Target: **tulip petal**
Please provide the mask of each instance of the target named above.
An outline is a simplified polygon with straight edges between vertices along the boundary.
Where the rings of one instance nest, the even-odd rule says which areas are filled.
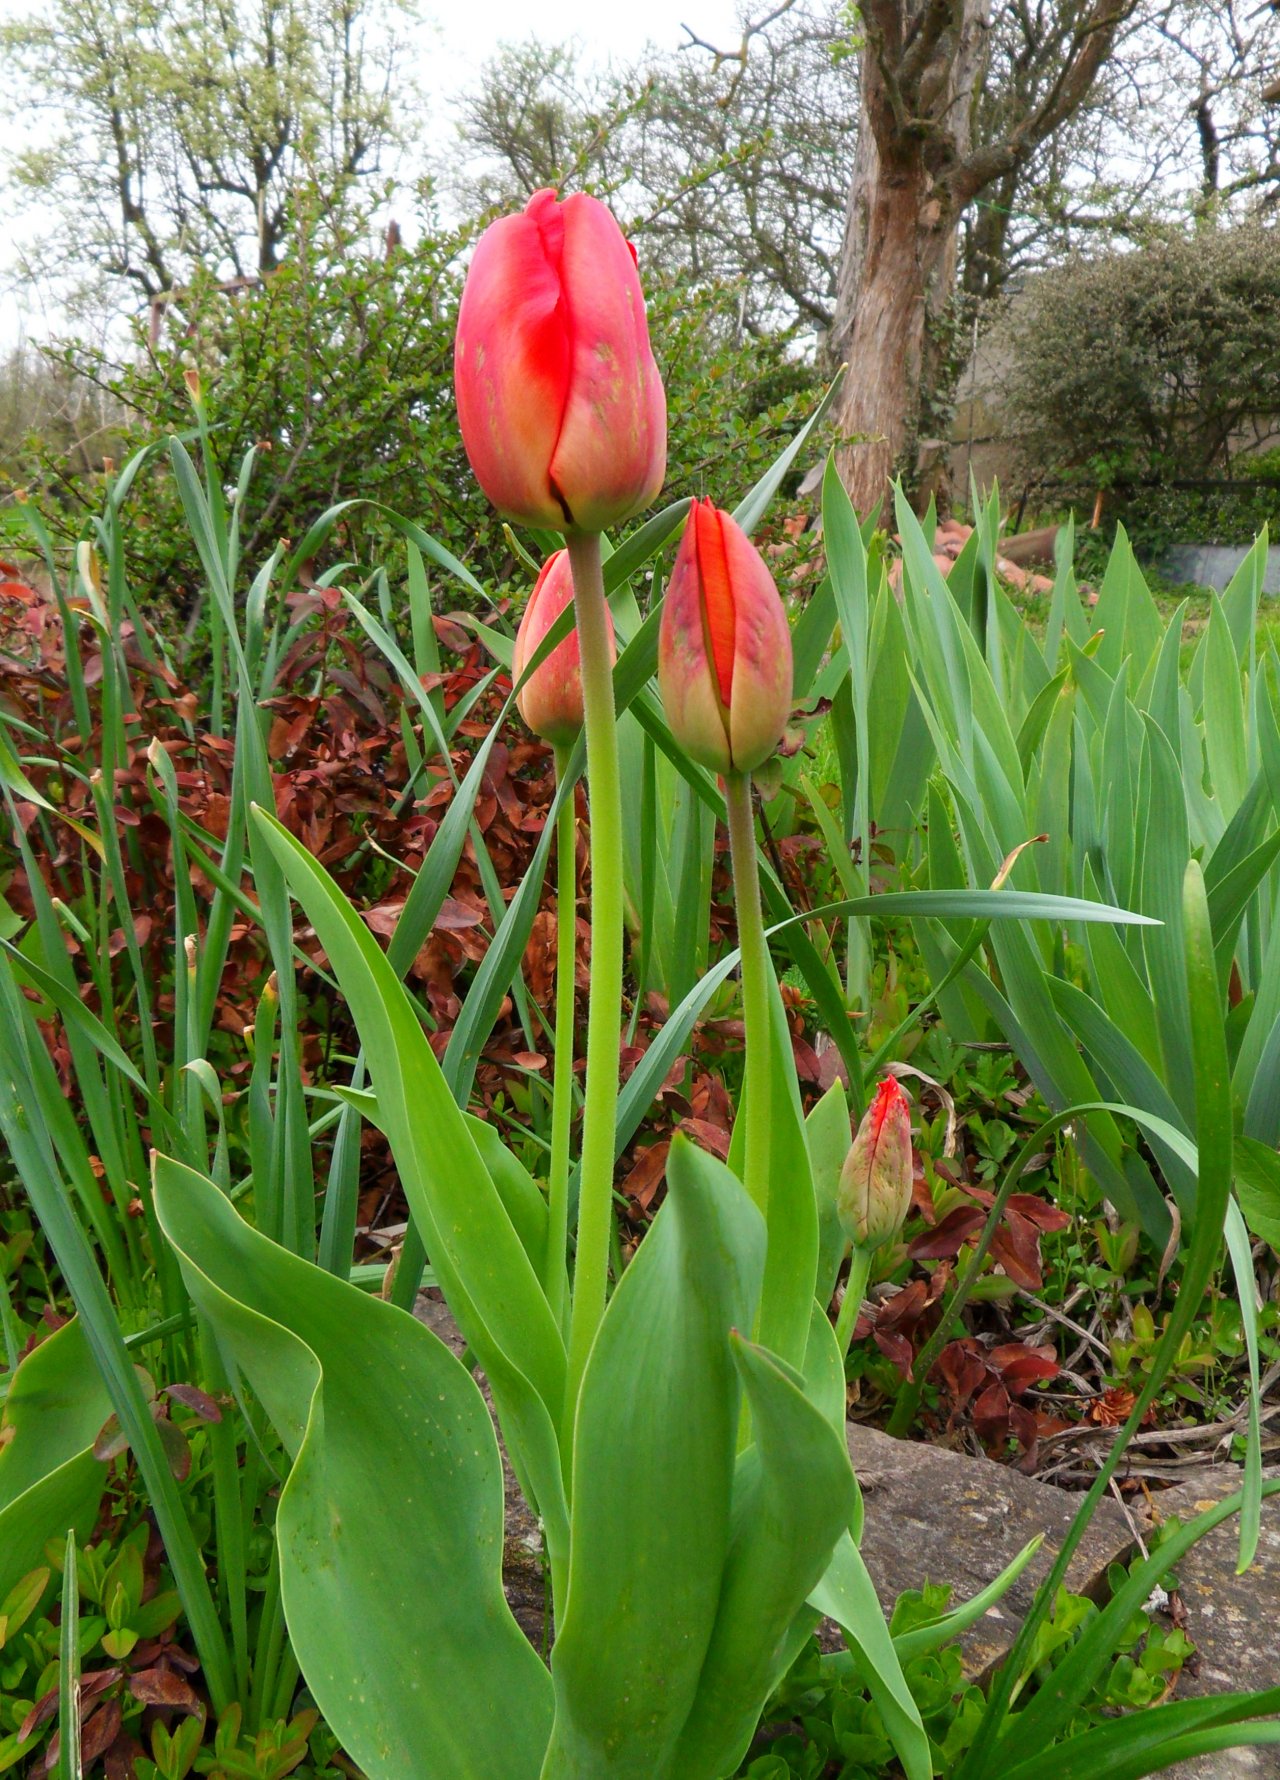
[[[703,598],[703,616],[708,638],[708,653],[714,667],[721,703],[727,713],[731,704],[735,649],[735,598],[728,566],[725,533],[720,514],[709,498],[694,505],[693,520]]]
[[[461,430],[476,475],[499,511],[554,528],[566,519],[546,471],[561,433],[571,369],[571,343],[568,313],[563,301],[556,238],[564,232],[543,212],[559,210],[551,193],[537,194],[523,214],[500,219],[485,232],[476,248],[460,307],[455,362],[455,385]]]
[[[558,745],[571,744],[584,724],[579,638],[576,627],[548,655],[517,694],[517,704],[526,726],[545,740]],[[526,665],[563,611],[574,601],[574,588],[568,551],[561,549],[548,558],[540,573],[518,628],[512,663],[512,683],[519,683]],[[616,655],[612,615],[605,609],[611,656]]]
[[[665,470],[666,438],[665,396],[650,348],[643,295],[632,252],[607,207],[585,194],[575,194],[556,207],[562,227],[562,256],[559,273],[566,299],[570,362],[565,409],[550,465],[550,478],[572,523],[583,530],[598,530],[646,504],[659,491]]]
[[[708,655],[696,537],[697,505],[691,509],[664,598],[659,641],[659,675],[666,717],[674,735],[695,761],[722,774],[732,769],[726,721]]]
[[[721,524],[727,574],[734,591],[734,697],[729,706],[729,729],[734,765],[738,771],[752,771],[773,753],[785,728],[792,704],[793,661],[790,632],[784,609],[769,569],[748,537],[726,513]]]

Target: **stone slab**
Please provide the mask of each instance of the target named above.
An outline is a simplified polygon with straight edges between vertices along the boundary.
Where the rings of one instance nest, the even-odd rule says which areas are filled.
[[[963,1643],[967,1671],[979,1675],[990,1669],[1007,1649],[1074,1516],[1079,1497],[985,1460],[892,1439],[872,1428],[850,1426],[848,1447],[865,1492],[866,1514],[862,1550],[883,1605],[890,1610],[899,1593],[927,1581],[951,1583],[955,1605],[990,1583],[1036,1531],[1046,1534],[1045,1546],[999,1605],[972,1629]],[[1243,1577],[1236,1577],[1238,1523],[1230,1519],[1199,1542],[1176,1569],[1198,1658],[1179,1676],[1178,1697],[1280,1686],[1280,1512],[1265,1508],[1257,1559]],[[1108,1564],[1129,1557],[1136,1545],[1127,1517],[1116,1504],[1101,1502],[1067,1575],[1070,1588],[1092,1597],[1102,1594]],[[1232,1749],[1166,1770],[1178,1780],[1280,1780],[1280,1747]],[[1240,1472],[1234,1467],[1215,1465],[1192,1482],[1161,1493],[1155,1498],[1159,1515],[1188,1519],[1240,1488]]]
[[[1238,1521],[1230,1518],[1199,1541],[1177,1567],[1180,1593],[1187,1610],[1187,1630],[1197,1646],[1197,1657],[1179,1679],[1178,1697],[1280,1686],[1280,1512],[1274,1499],[1264,1506],[1256,1559],[1243,1576],[1237,1576]],[[1218,1780],[1237,1775],[1244,1780],[1280,1780],[1280,1746],[1240,1748],[1170,1769],[1178,1780]],[[1240,1472],[1231,1466],[1212,1466],[1190,1482],[1161,1493],[1154,1499],[1159,1514],[1189,1520],[1240,1488]]]
[[[903,1590],[921,1588],[926,1581],[951,1585],[953,1605],[959,1605],[990,1583],[1036,1534],[1045,1536],[1041,1549],[999,1604],[973,1627],[963,1642],[966,1670],[975,1677],[988,1671],[1006,1651],[1062,1544],[1080,1498],[988,1460],[892,1438],[873,1428],[851,1423],[848,1434],[850,1454],[863,1490],[866,1516],[861,1550],[882,1602],[888,1610]],[[1068,1573],[1068,1587],[1094,1599],[1103,1595],[1107,1566],[1131,1552],[1135,1537],[1120,1506],[1103,1500],[1083,1538]]]
[[[1247,547],[1207,545],[1177,545],[1170,548],[1160,562],[1161,573],[1172,583],[1194,583],[1224,591],[1249,552]],[[1280,546],[1272,546],[1268,552],[1261,591],[1270,595],[1280,595]]]

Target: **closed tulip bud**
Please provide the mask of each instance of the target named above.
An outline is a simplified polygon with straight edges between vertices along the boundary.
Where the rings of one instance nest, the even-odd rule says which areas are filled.
[[[855,1247],[870,1251],[898,1237],[910,1206],[912,1186],[912,1153],[909,1104],[896,1079],[889,1077],[880,1083],[873,1101],[862,1120],[842,1169],[837,1198],[837,1211],[842,1225]]]
[[[693,758],[719,774],[750,772],[776,750],[791,708],[793,671],[790,633],[778,591],[764,561],[734,519],[707,500],[693,502],[664,601],[659,642],[659,677],[667,720],[674,735]]]
[[[576,628],[547,655],[516,695],[518,709],[529,729],[553,745],[571,745],[583,725],[584,714],[578,634]],[[512,678],[518,686],[526,665],[562,612],[573,603],[573,582],[568,552],[560,549],[543,566],[520,623],[513,652]],[[614,638],[612,619],[605,607],[612,654]]]
[[[534,193],[522,213],[497,220],[480,237],[469,270],[460,307],[455,348],[455,385],[461,432],[472,468],[490,500],[506,517],[541,527],[601,532],[648,505],[662,487],[666,458],[666,402],[661,379],[650,348],[643,295],[633,251],[606,206],[584,193],[559,202],[552,190]]]

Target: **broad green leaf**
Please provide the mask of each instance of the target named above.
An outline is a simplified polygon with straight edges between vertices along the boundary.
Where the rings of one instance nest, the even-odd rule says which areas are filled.
[[[1095,995],[1116,1025],[1141,1054],[1153,1072],[1163,1079],[1163,1063],[1150,993],[1120,934],[1104,924],[1087,928],[1084,941],[1089,957]],[[1086,891],[1096,891],[1096,882],[1090,868],[1086,873]]]
[[[684,1780],[671,1760],[694,1699],[714,1628],[731,1532],[730,1506],[741,1396],[729,1332],[753,1326],[764,1258],[763,1221],[736,1178],[725,1166],[677,1135],[667,1164],[668,1197],[608,1306],[586,1368],[575,1430],[573,1481],[573,1527],[568,1596],[552,1657],[557,1712],[543,1780]],[[655,1509],[637,1521],[637,1502]]]
[[[854,1508],[856,1488],[843,1436],[808,1399],[801,1385],[773,1356],[735,1336],[731,1345],[749,1405],[754,1444],[739,1456],[734,1480],[731,1529],[715,1627],[699,1681],[695,1704],[682,1732],[670,1769],[681,1780],[714,1780],[733,1771],[748,1749],[767,1697],[781,1676],[791,1626],[827,1567],[835,1542],[844,1533]]]
[[[564,1389],[564,1346],[538,1278],[400,982],[376,941],[320,865],[274,819],[256,812],[263,833],[316,930],[349,1003],[362,1042],[372,1087],[411,1211],[454,1316],[489,1377],[515,1465],[548,1526],[549,1539],[562,1516],[558,1464],[551,1463]]]
[[[805,1354],[804,1385],[806,1396],[843,1438],[847,1416],[847,1388],[844,1366],[844,1357],[825,1306],[815,1299],[811,1306],[809,1336]]]
[[[1222,603],[1216,595],[1211,595],[1210,616],[1202,647],[1204,651],[1203,718],[1211,786],[1224,820],[1228,819],[1243,799],[1247,782],[1244,694],[1242,689],[1240,665]]]
[[[539,1268],[545,1251],[547,1226],[547,1201],[534,1179],[508,1147],[497,1130],[483,1119],[466,1114],[466,1123],[481,1158],[532,1263]]]
[[[1180,1129],[1186,1124],[1172,1096],[1123,1028],[1110,1019],[1098,1003],[1073,984],[1052,976],[1046,978],[1054,1003],[1071,1030],[1078,1036],[1092,1067],[1113,1085],[1117,1098],[1141,1106]],[[1188,1219],[1194,1214],[1196,1176],[1174,1152],[1153,1137],[1153,1145],[1178,1200],[1181,1214]]]
[[[93,1457],[93,1441],[112,1412],[112,1404],[94,1362],[81,1322],[76,1318],[49,1336],[22,1361],[12,1378],[0,1417],[4,1438],[0,1448],[0,1600],[40,1562],[46,1541],[74,1528],[86,1537],[92,1526],[107,1478],[107,1466]]]
[[[935,756],[933,744],[913,690],[907,665],[908,641],[901,609],[880,560],[877,564],[871,642],[870,705],[870,760],[872,805],[880,845],[888,840],[900,858],[905,854]]]
[[[807,705],[814,688],[813,684],[830,645],[836,619],[834,592],[829,577],[824,577],[801,611],[792,632],[793,666],[793,702]]]
[[[1247,1136],[1236,1138],[1234,1157],[1237,1194],[1242,1212],[1251,1232],[1280,1253],[1280,1155],[1274,1149]]]
[[[1193,1094],[1193,1070],[1187,1008],[1187,985],[1182,911],[1183,879],[1190,851],[1182,773],[1164,735],[1148,719],[1146,757],[1150,773],[1139,902],[1144,913],[1157,917],[1162,925],[1146,930],[1142,937],[1167,1085],[1180,1105],[1190,1106]]]
[[[490,1780],[497,1774],[536,1780],[550,1724],[551,1688],[544,1667],[511,1616],[502,1592],[503,1492],[499,1451],[484,1399],[463,1365],[422,1323],[273,1245],[243,1222],[210,1181],[166,1158],[156,1158],[156,1206],[194,1300],[266,1409],[293,1463],[277,1511],[282,1593],[291,1640],[316,1704],[370,1780]],[[395,1503],[394,1537],[370,1504]]]

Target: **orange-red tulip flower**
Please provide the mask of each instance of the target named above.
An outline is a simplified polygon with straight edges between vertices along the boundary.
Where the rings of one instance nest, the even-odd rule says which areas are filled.
[[[693,503],[666,594],[659,638],[659,677],[667,720],[674,735],[693,758],[718,773],[750,772],[774,752],[785,728],[792,701],[792,655],[789,629],[778,591],[764,561],[736,522],[707,499]]]
[[[477,243],[461,302],[455,348],[455,386],[462,435],[473,470],[492,503],[507,517],[535,526],[593,532],[617,524],[653,501],[664,480],[666,455],[666,405],[661,379],[650,348],[643,295],[633,251],[606,206],[584,193],[559,202],[551,189],[535,193],[522,213],[493,222]]]
[[[578,633],[575,628],[542,661],[517,695],[517,705],[525,722],[534,733],[555,745],[569,745],[576,737],[584,721]],[[520,622],[513,653],[512,680],[518,685],[525,666],[559,616],[573,602],[573,584],[568,552],[560,549],[543,566]],[[611,647],[613,643],[613,622],[605,607]]]

